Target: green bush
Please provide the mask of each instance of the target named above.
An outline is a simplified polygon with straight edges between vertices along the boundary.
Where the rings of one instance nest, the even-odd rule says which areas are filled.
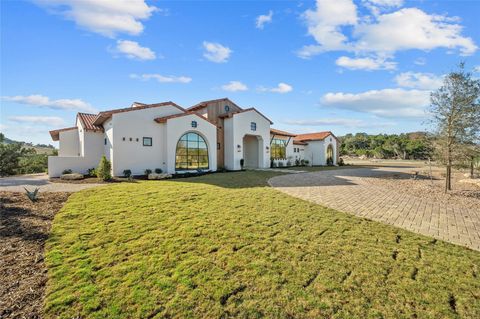
[[[158,168],[156,168],[155,171],[156,174],[161,174],[163,172],[162,169]]]
[[[145,175],[147,176],[152,173],[152,170],[150,169],[146,169],[144,172]]]
[[[124,177],[129,178],[131,177],[132,173],[130,169],[127,169],[123,171],[123,173]]]
[[[87,176],[91,177],[95,177],[97,176],[96,171],[96,169],[94,168],[90,168],[89,170],[88,168],[87,175]]]
[[[338,165],[340,166],[344,166],[345,164],[343,158],[339,158],[338,161]]]
[[[72,170],[70,169],[66,169],[62,171],[62,174],[71,174],[72,172]]]
[[[105,156],[102,156],[102,157],[96,170],[97,177],[100,178],[105,181],[111,179],[111,163],[107,160]]]

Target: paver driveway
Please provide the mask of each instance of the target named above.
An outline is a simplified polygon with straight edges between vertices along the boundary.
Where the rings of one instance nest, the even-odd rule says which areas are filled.
[[[369,219],[389,224],[422,234],[471,248],[480,251],[480,212],[458,205],[442,205],[430,200],[405,194],[398,190],[390,189],[368,184],[362,177],[376,177],[388,174],[411,174],[412,168],[390,167],[373,168],[362,168],[321,171],[301,174],[292,174],[277,176],[269,180],[271,186],[290,195],[320,204],[341,211]]]

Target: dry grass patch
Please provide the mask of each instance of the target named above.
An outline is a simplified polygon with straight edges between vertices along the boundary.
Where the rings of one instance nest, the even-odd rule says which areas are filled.
[[[72,195],[62,211],[56,215],[48,245],[47,260],[49,275],[45,309],[47,318],[63,317],[118,318],[353,318],[480,318],[480,253],[389,226],[355,217],[288,196],[266,186],[266,179],[278,173],[248,172],[215,174],[189,179],[118,184],[107,187],[86,190]]]

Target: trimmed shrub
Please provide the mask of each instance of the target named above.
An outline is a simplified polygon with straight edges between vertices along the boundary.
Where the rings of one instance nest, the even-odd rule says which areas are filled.
[[[339,158],[338,161],[338,165],[340,166],[344,166],[345,164],[343,158]]]
[[[96,174],[96,170],[95,168],[91,168],[89,169],[88,170],[87,175],[90,177],[94,177],[98,176]]]
[[[244,159],[242,159],[244,158],[240,159],[240,165],[243,170],[244,164]]]
[[[278,167],[284,167],[284,165],[283,161],[279,161],[278,163]]]
[[[295,161],[295,166],[300,166],[300,161],[301,160],[297,159]]]
[[[162,169],[158,168],[157,168],[154,170],[156,174],[161,174],[163,172]]]
[[[152,170],[150,169],[146,169],[144,172],[144,174],[148,176],[148,175],[152,173]]]
[[[128,178],[131,177],[132,173],[130,169],[127,169],[123,171],[123,173],[124,177]]]
[[[62,171],[62,175],[65,174],[71,174],[72,172],[72,170],[70,169],[66,169]]]
[[[107,160],[105,156],[102,156],[102,157],[96,170],[97,177],[100,178],[105,181],[111,179],[111,163]]]

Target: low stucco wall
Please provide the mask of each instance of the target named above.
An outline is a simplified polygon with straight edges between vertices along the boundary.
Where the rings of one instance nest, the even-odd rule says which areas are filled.
[[[69,157],[49,156],[48,159],[48,173],[49,177],[60,177],[63,171],[69,169],[76,173],[87,174],[88,169],[97,167],[100,160],[95,159],[76,156]]]

